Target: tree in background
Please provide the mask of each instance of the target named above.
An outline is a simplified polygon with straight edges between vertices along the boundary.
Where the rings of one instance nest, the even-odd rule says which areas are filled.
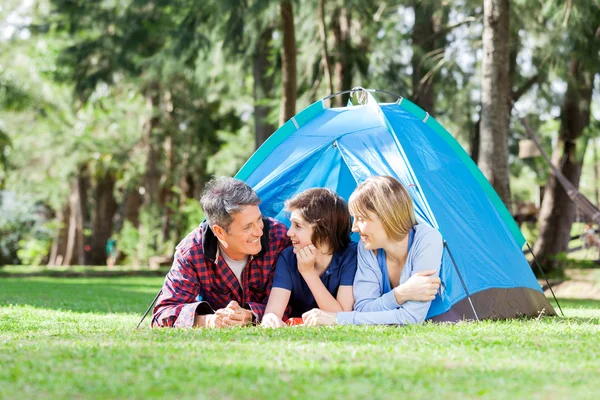
[[[508,147],[511,85],[509,78],[509,59],[510,53],[509,40],[510,36],[509,25],[509,0],[484,0],[483,60],[482,65],[482,83],[481,87],[482,105],[480,132],[479,166],[482,172],[490,182],[506,206],[510,211],[511,205],[508,160]]]
[[[590,124],[590,111],[594,81],[594,77],[598,72],[597,60],[600,53],[600,8],[591,4],[580,4],[556,2],[549,2],[545,7],[543,15],[547,16],[546,25],[547,30],[552,33],[548,48],[555,51],[550,55],[554,60],[557,70],[566,83],[566,91],[562,100],[558,140],[552,154],[552,161],[575,187],[579,187],[583,163],[583,159],[589,138],[586,134],[586,130]],[[562,273],[559,255],[567,250],[571,234],[571,227],[575,217],[576,207],[555,177],[551,174],[545,191],[539,219],[539,236],[533,248],[546,272]]]
[[[276,130],[282,110],[288,109],[281,123],[307,105],[331,93],[362,85],[405,95],[433,115],[466,145],[470,140],[473,156],[477,158],[479,127],[492,127],[499,118],[508,125],[513,102],[523,98],[518,108],[545,120],[536,125],[544,132],[546,145],[560,124],[551,120],[563,98],[556,90],[556,80],[569,83],[565,60],[573,58],[578,66],[572,73],[580,83],[595,73],[578,54],[596,54],[594,48],[574,52],[562,42],[591,44],[595,34],[582,23],[582,5],[547,3],[541,11],[534,0],[512,0],[506,41],[495,45],[509,44],[503,61],[486,58],[481,38],[485,23],[483,1],[396,1],[322,0],[312,3],[277,0],[206,0],[152,1],[140,0],[84,2],[65,0],[35,0],[23,28],[31,33],[30,38],[1,42],[0,67],[0,118],[5,123],[0,126],[0,181],[8,189],[31,197],[48,221],[49,238],[24,247],[31,249],[46,247],[50,263],[103,263],[107,237],[116,236],[128,262],[145,263],[153,255],[169,255],[176,241],[203,218],[197,201],[207,179],[214,174],[233,175],[256,148]],[[506,151],[490,150],[479,158],[483,166],[511,159],[512,179],[529,168],[543,181],[545,172],[539,165],[514,159],[517,140],[506,131]],[[495,73],[481,76],[480,71],[501,66],[508,77],[497,86],[488,85]],[[17,108],[7,105],[6,98],[17,99],[15,87],[34,99]],[[563,111],[565,130],[579,113]],[[589,128],[575,138],[578,156]],[[347,95],[331,99],[332,106],[346,105]],[[498,136],[490,129],[483,134],[493,145]],[[570,85],[566,98],[586,90]],[[585,102],[572,100],[585,115]],[[496,111],[503,92],[503,102],[504,111]],[[557,201],[551,209],[563,208]]]

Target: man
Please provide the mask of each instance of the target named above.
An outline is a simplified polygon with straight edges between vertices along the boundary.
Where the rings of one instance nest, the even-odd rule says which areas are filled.
[[[173,265],[165,280],[161,294],[154,309],[152,327],[210,327],[243,326],[261,320],[271,287],[277,257],[282,250],[291,245],[285,225],[273,219],[263,217],[259,208],[260,200],[255,192],[244,182],[231,178],[215,178],[207,184],[201,202],[206,220],[186,237],[176,248]]]

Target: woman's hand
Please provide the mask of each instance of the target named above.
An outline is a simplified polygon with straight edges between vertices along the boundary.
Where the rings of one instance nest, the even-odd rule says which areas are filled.
[[[441,279],[436,276],[431,276],[438,272],[435,270],[430,270],[414,274],[405,283],[394,288],[394,293],[397,303],[400,305],[407,301],[430,301],[434,299],[440,285]]]
[[[297,251],[296,256],[297,257],[298,269],[302,276],[307,275],[316,272],[315,267],[317,252],[317,248],[311,244]]]
[[[332,326],[336,324],[337,312],[329,312],[320,310],[316,308],[304,313],[302,316],[305,326]]]
[[[278,328],[285,327],[286,325],[276,314],[272,313],[268,313],[263,316],[261,324],[261,327],[266,328]]]

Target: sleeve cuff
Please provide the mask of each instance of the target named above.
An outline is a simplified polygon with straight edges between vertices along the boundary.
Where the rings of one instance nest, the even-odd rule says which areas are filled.
[[[394,293],[394,289],[383,295],[381,297],[383,305],[386,310],[392,310],[396,309],[401,306],[397,303]]]
[[[250,303],[246,303],[246,304],[248,308],[252,313],[254,317],[253,320],[253,324],[258,324],[261,322],[265,309],[265,305],[259,303],[249,302]]]
[[[338,312],[336,318],[336,324],[341,325],[353,325],[354,323],[354,316],[356,312],[357,311],[354,311],[350,312]]]
[[[195,316],[198,315],[212,314],[214,311],[211,306],[207,302],[203,301],[204,302],[197,302],[184,305],[181,310],[178,317],[174,323],[174,327],[179,328],[189,328],[193,327]]]

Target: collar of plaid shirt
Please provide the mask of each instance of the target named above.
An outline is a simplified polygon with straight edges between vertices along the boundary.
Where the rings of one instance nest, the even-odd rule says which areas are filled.
[[[202,244],[205,257],[214,263],[216,261],[218,246],[218,239],[209,227],[206,220],[201,223],[202,237]],[[263,225],[264,223],[263,233],[261,237],[261,251],[253,257],[260,257],[264,255],[268,248],[269,242],[268,244],[270,226],[270,222],[267,218],[263,218]]]

